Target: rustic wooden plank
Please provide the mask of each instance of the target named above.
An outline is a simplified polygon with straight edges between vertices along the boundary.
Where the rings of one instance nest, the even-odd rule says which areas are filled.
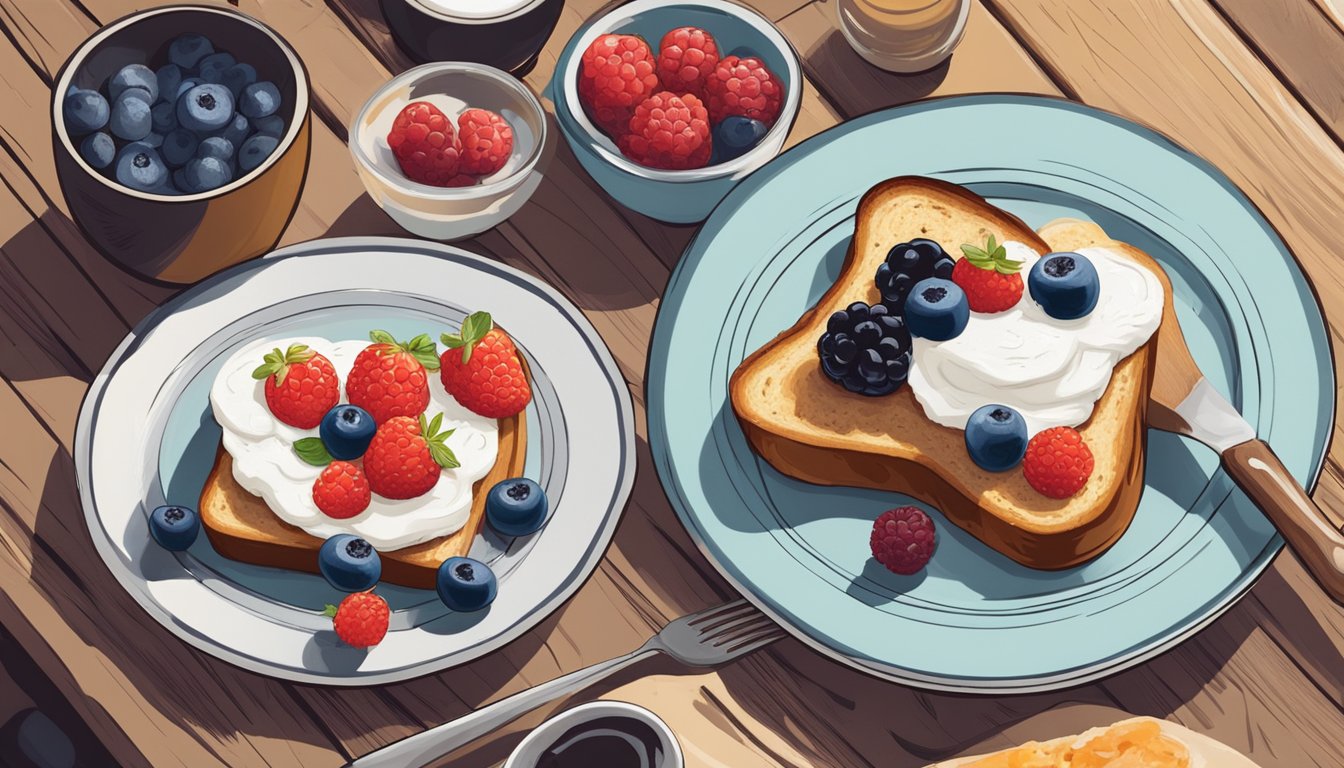
[[[848,117],[928,97],[995,91],[1058,94],[1058,88],[1023,49],[985,9],[979,1],[973,3],[964,38],[947,61],[927,72],[910,75],[889,73],[868,64],[850,47],[837,26],[836,0],[817,0],[784,19],[778,26],[799,52],[811,82],[820,84],[826,100]]]
[[[1209,0],[1253,49],[1279,76],[1281,81],[1297,96],[1335,140],[1344,143],[1344,78],[1332,62],[1344,61],[1344,36],[1323,8],[1307,0]]]

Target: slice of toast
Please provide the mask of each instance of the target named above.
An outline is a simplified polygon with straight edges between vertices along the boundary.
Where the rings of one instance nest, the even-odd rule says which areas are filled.
[[[856,216],[856,231],[840,276],[812,310],[737,367],[730,384],[730,400],[747,439],[759,455],[784,474],[815,484],[885,489],[909,494],[939,509],[947,519],[1014,560],[1038,569],[1060,569],[1083,563],[1111,547],[1129,525],[1143,489],[1146,408],[1158,335],[1119,363],[1088,421],[1078,427],[1095,458],[1094,472],[1081,492],[1065,500],[1049,499],[1028,486],[1019,468],[996,474],[979,468],[967,455],[963,432],[929,421],[908,386],[882,398],[851,393],[828,379],[821,371],[816,346],[831,314],[855,301],[878,302],[873,274],[893,245],[919,236],[935,240],[956,258],[962,243],[984,243],[988,236],[1021,242],[1041,253],[1103,244],[1118,248],[1156,273],[1170,298],[1170,284],[1154,260],[1137,250],[1111,242],[1096,226],[1061,222],[1039,237],[1025,223],[962,188],[932,179],[901,177],[878,184],[862,198]]]
[[[248,492],[234,479],[231,456],[220,445],[213,468],[202,490],[199,509],[203,526],[212,546],[224,557],[251,564],[318,573],[317,552],[323,541],[278,518],[263,499]],[[439,565],[449,557],[466,555],[484,520],[485,495],[496,482],[522,475],[526,453],[526,425],[524,412],[498,421],[498,457],[491,470],[473,486],[472,508],[467,523],[456,533],[400,549],[380,552],[382,581],[420,589],[434,589]]]
[[[960,758],[935,764],[929,768],[1071,768],[1075,765],[1093,765],[1108,764],[1143,766],[1147,768],[1257,768],[1252,761],[1224,744],[1176,723],[1149,717],[1136,717],[1120,721],[1110,726],[1093,728],[1077,735],[1066,736],[1042,742],[1029,742],[1021,746],[979,756]]]

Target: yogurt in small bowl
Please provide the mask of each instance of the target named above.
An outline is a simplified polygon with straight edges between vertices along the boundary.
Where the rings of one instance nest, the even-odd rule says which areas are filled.
[[[538,98],[525,84],[499,69],[470,62],[438,62],[413,68],[391,80],[369,99],[354,120],[349,131],[349,146],[358,172],[371,198],[398,224],[414,234],[434,240],[453,240],[476,235],[497,225],[521,208],[542,181],[542,160],[549,155],[547,122]],[[397,115],[410,102],[430,102],[456,124],[457,117],[468,107],[493,111],[508,121],[513,132],[513,151],[503,167],[471,187],[446,188],[419,183],[405,177],[386,139]]]

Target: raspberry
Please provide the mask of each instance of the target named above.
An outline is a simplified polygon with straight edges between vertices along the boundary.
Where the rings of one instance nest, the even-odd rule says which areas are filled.
[[[657,88],[658,82],[653,55],[644,39],[631,35],[607,34],[598,37],[581,56],[580,78],[580,91],[588,94],[594,107],[631,107],[640,102]]]
[[[1005,275],[990,269],[984,269],[974,266],[967,258],[957,261],[951,279],[966,293],[970,309],[975,312],[992,313],[1005,311],[1015,306],[1022,297],[1024,287],[1020,274]]]
[[[431,400],[427,370],[436,370],[438,366],[434,343],[428,335],[420,335],[407,342],[398,341],[385,331],[375,330],[370,333],[371,344],[358,354],[347,377],[346,390],[349,403],[365,409],[379,425],[395,416],[415,416],[423,413]]]
[[[387,137],[387,142],[407,178],[420,183],[440,186],[459,174],[459,150],[452,122],[435,105],[418,100],[409,104],[398,114]]]
[[[339,606],[327,605],[324,614],[332,618],[334,629],[338,637],[348,645],[358,648],[364,648],[376,645],[383,640],[388,630],[390,615],[389,607],[384,599],[369,592],[356,592],[343,599]]]
[[[418,420],[407,416],[395,416],[379,426],[363,458],[364,469],[372,492],[389,499],[407,499],[421,496],[434,487],[441,474],[441,468],[454,468],[461,466],[445,442],[454,430],[440,431],[443,414],[436,414],[432,421],[427,421],[422,413]]]
[[[1094,457],[1078,431],[1070,427],[1060,426],[1041,431],[1029,440],[1023,464],[1023,472],[1029,485],[1044,496],[1056,499],[1070,498],[1083,488],[1094,469]]]
[[[970,310],[975,312],[992,313],[1005,311],[1017,305],[1023,294],[1023,282],[1020,273],[1023,262],[1008,258],[1005,247],[997,243],[994,236],[990,235],[984,248],[968,245],[962,245],[964,257],[956,263],[951,278],[966,294]]]
[[[605,133],[613,139],[618,139],[628,133],[630,120],[634,111],[632,107],[601,106],[594,105],[592,97],[592,81],[581,79],[579,85],[580,100],[589,118]]]
[[[369,506],[371,499],[370,487],[362,471],[355,464],[338,460],[331,463],[326,467],[315,481],[313,487],[313,498],[319,510],[329,517],[336,519],[347,519],[355,516],[362,512]]]
[[[668,91],[661,91],[648,98],[637,107],[630,123],[630,133],[618,142],[618,146],[626,156],[645,166],[662,169],[679,170],[703,167],[708,162],[712,147],[707,111],[700,99],[692,94],[679,96]]]
[[[782,82],[757,58],[730,55],[721,59],[705,84],[706,99],[711,120],[716,124],[731,115],[739,115],[761,121],[768,127],[773,125],[780,113],[784,90]]]
[[[458,118],[458,134],[460,149],[460,172],[464,174],[485,175],[494,173],[504,166],[513,149],[513,131],[509,123],[501,116],[488,110],[473,108],[465,111]]]
[[[870,545],[874,558],[889,570],[897,574],[908,575],[916,573],[928,563],[936,546],[936,530],[929,516],[917,507],[903,506],[883,512],[874,523],[870,539]]]
[[[662,38],[658,60],[658,78],[665,89],[679,93],[690,92],[703,97],[705,81],[713,72],[719,60],[719,51],[714,38],[704,30],[689,26],[672,29]]]
[[[490,314],[478,311],[464,321],[461,332],[455,335],[443,334],[441,340],[448,348],[440,358],[441,379],[446,391],[463,406],[475,413],[491,418],[506,418],[517,414],[527,406],[531,396],[530,388],[514,343],[506,333],[494,327]]]
[[[283,352],[277,348],[264,355],[263,364],[252,372],[253,379],[264,380],[263,389],[265,401],[272,414],[283,423],[303,429],[313,429],[339,400],[339,381],[332,365],[327,358],[303,345],[291,345]]]

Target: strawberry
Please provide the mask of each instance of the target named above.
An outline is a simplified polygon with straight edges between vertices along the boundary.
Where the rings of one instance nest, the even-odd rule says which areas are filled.
[[[328,604],[323,614],[332,618],[335,631],[338,637],[350,647],[365,648],[376,645],[383,640],[388,630],[390,615],[389,606],[383,598],[370,592],[356,592],[345,597],[338,606]]]
[[[443,334],[440,341],[449,348],[440,358],[441,380],[446,390],[462,405],[476,414],[491,418],[505,418],[521,412],[531,399],[530,388],[514,343],[505,332],[493,327],[491,316],[485,312],[476,312],[465,318],[459,335]]]
[[[956,263],[951,278],[966,294],[970,309],[975,312],[992,313],[1005,311],[1015,306],[1023,295],[1023,282],[1020,273],[1023,262],[1008,258],[1004,246],[997,243],[994,235],[989,235],[985,249],[967,244],[960,246],[965,256]]]
[[[355,516],[362,512],[370,505],[371,493],[368,481],[358,466],[346,461],[332,461],[315,480],[312,493],[316,506],[328,517],[335,519],[347,519]]]
[[[427,408],[430,396],[427,370],[436,370],[439,366],[435,344],[427,334],[422,334],[406,342],[399,342],[385,331],[375,330],[370,333],[372,344],[359,353],[347,378],[346,391],[350,404],[365,408],[379,425],[395,416],[418,416]]]
[[[1094,469],[1094,457],[1080,433],[1071,427],[1061,426],[1043,430],[1032,437],[1028,444],[1022,466],[1025,478],[1030,486],[1043,495],[1055,499],[1065,499],[1073,496],[1083,488]]]
[[[327,412],[338,403],[339,395],[339,379],[330,361],[322,355],[301,344],[293,344],[283,354],[278,347],[264,355],[263,363],[253,371],[252,378],[264,382],[264,394],[266,402],[273,415],[283,423],[303,429],[316,428]]]
[[[444,414],[438,414],[429,422],[422,413],[417,420],[407,416],[397,416],[389,419],[378,428],[363,458],[364,471],[372,492],[389,499],[406,499],[421,496],[433,488],[439,478],[441,468],[451,469],[460,466],[446,440],[455,431],[439,432]]]

